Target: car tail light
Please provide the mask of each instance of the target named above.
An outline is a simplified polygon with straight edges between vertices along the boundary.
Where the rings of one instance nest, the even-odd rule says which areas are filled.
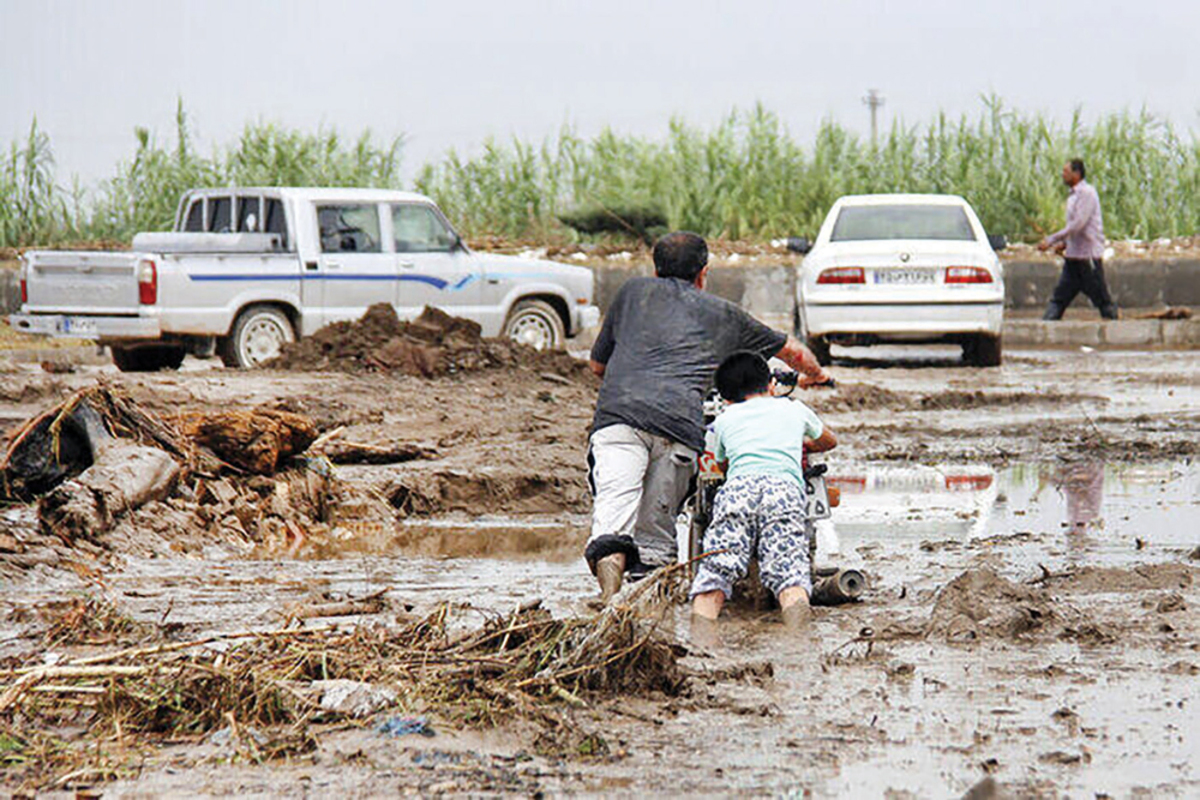
[[[24,304],[28,303],[28,290],[26,277],[22,276],[20,280],[20,295],[21,303]]]
[[[949,475],[945,477],[946,488],[950,491],[981,491],[990,487],[993,482],[993,476],[989,475]]]
[[[865,284],[865,279],[864,270],[860,267],[837,267],[827,269],[821,272],[817,280],[817,284]]]
[[[946,268],[945,284],[976,284],[993,283],[993,278],[991,272],[985,268],[969,266],[951,266]]]
[[[138,279],[139,303],[143,305],[154,305],[157,301],[157,274],[155,262],[148,260],[142,260],[138,266]]]

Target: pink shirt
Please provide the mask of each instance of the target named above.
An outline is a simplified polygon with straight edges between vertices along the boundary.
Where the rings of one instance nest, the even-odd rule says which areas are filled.
[[[1047,240],[1052,246],[1066,240],[1064,257],[1074,259],[1102,259],[1105,247],[1105,242],[1100,203],[1096,190],[1084,180],[1080,180],[1073,188],[1067,200],[1066,213],[1066,227],[1050,235]]]

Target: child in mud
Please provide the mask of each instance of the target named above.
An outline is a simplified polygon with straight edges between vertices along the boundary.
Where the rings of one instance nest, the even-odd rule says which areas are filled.
[[[691,590],[694,622],[709,634],[736,581],[745,576],[752,557],[757,556],[763,585],[778,598],[786,625],[800,627],[808,621],[811,583],[802,462],[802,452],[822,452],[836,447],[836,437],[807,405],[774,395],[775,385],[767,360],[752,352],[737,352],[720,364],[715,379],[717,389],[730,406],[715,420],[715,457],[724,467],[726,480],[715,499],[713,518],[704,535],[702,550],[714,553],[701,560]]]

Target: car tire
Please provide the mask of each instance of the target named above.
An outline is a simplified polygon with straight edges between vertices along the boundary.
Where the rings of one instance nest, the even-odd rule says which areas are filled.
[[[516,342],[530,346],[538,350],[546,350],[560,347],[565,343],[566,334],[563,322],[557,311],[547,302],[534,299],[525,299],[516,303],[510,312],[504,326],[504,335]]]
[[[283,346],[296,340],[295,331],[287,315],[278,307],[266,305],[256,305],[244,309],[238,316],[228,336],[221,338],[218,343],[218,352],[224,365],[232,368],[249,369],[259,367],[280,354]]]
[[[181,366],[186,353],[184,348],[169,346],[144,346],[140,347],[111,347],[112,360],[120,372],[152,372],[166,369],[175,370]]]
[[[813,354],[821,366],[829,366],[832,360],[830,346],[829,342],[825,338],[814,336],[809,336],[806,341],[806,345]]]
[[[980,334],[969,339],[963,344],[964,360],[969,364],[979,367],[999,367],[1002,362],[1002,340],[1000,336],[994,336],[986,334]]]

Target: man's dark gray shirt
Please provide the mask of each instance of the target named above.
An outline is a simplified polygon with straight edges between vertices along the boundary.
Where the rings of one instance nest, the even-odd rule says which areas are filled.
[[[649,433],[662,435],[701,452],[704,446],[703,401],[712,385],[716,367],[732,353],[747,349],[770,359],[786,344],[786,335],[768,328],[731,302],[704,292],[683,279],[638,277],[628,280],[619,290],[591,352],[592,360],[607,365],[594,416],[593,432],[614,424],[624,424]]]

